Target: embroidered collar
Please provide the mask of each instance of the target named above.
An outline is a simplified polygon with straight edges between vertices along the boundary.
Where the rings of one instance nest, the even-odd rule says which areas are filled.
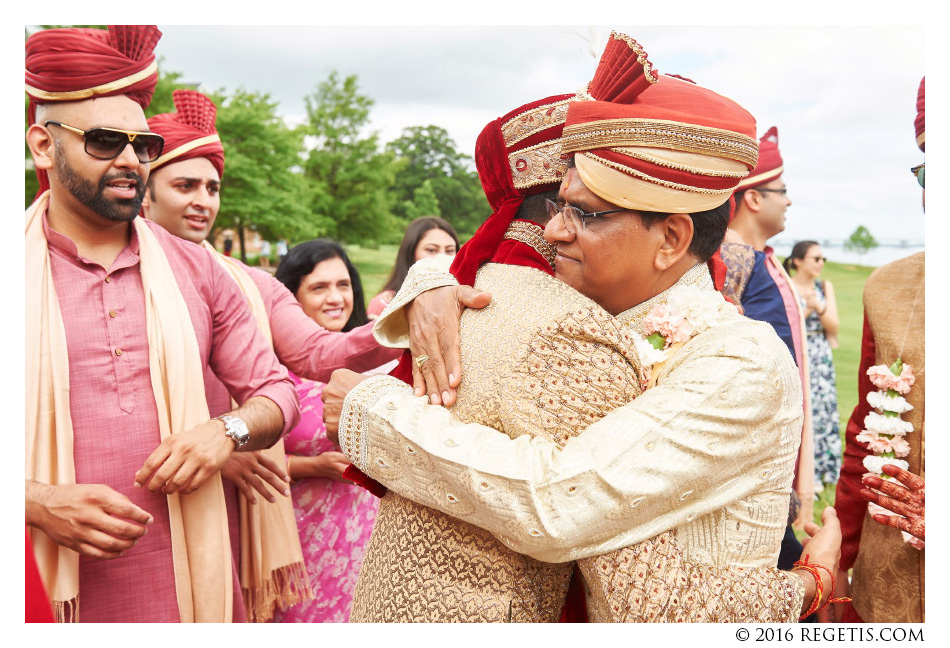
[[[704,289],[715,290],[710,276],[708,266],[704,263],[697,263],[680,278],[673,286],[650,299],[621,313],[617,317],[622,324],[630,326],[639,334],[644,335],[643,320],[656,306],[667,302],[672,291],[681,286],[694,286]]]
[[[553,269],[556,253],[556,246],[543,238],[543,228],[536,224],[527,221],[519,220],[513,220],[504,235],[503,239],[515,240],[527,244],[542,256],[549,264]]]

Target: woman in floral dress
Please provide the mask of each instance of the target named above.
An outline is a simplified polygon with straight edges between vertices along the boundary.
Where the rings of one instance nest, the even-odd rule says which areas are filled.
[[[819,279],[825,261],[820,245],[814,241],[800,241],[794,246],[790,255],[784,263],[799,294],[802,307],[805,313],[814,442],[816,492],[823,487],[837,482],[841,466],[842,454],[835,373],[831,349],[837,348],[837,338],[839,322],[836,302],[832,282]]]
[[[275,622],[348,622],[353,592],[375,519],[379,500],[367,491],[341,477],[349,462],[335,444],[327,439],[322,419],[323,405],[320,397],[325,384],[302,379],[290,374],[297,387],[301,412],[299,424],[284,437],[288,472],[293,480],[291,492],[300,539],[309,579],[315,598],[276,613]],[[294,246],[279,267],[276,276],[297,298],[306,314],[330,331],[347,331],[367,321],[362,287],[358,273],[339,244],[326,239],[317,239]]]

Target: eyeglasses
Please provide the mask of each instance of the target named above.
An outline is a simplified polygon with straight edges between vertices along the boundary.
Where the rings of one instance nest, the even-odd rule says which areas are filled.
[[[921,187],[925,189],[925,163],[915,166],[910,169],[911,171],[916,177]]]
[[[599,218],[609,214],[631,211],[627,209],[618,209],[595,212],[584,212],[576,207],[568,206],[559,207],[556,203],[549,199],[546,199],[547,214],[551,220],[560,213],[563,217],[565,228],[573,235],[585,229],[586,223],[589,219]]]
[[[783,196],[787,195],[787,188],[775,189],[763,188],[755,190],[761,193],[773,192],[781,194]]]
[[[806,257],[822,263],[826,262],[828,260],[824,257],[820,256],[815,256],[813,257]]]
[[[164,138],[156,133],[128,131],[110,128],[95,128],[88,130],[83,130],[57,121],[49,120],[43,124],[48,127],[51,123],[83,136],[85,152],[92,157],[103,160],[110,160],[119,156],[127,145],[131,145],[138,160],[143,163],[153,162],[161,156],[164,145]]]

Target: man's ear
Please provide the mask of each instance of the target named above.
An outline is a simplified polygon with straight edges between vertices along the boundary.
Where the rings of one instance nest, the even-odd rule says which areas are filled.
[[[655,259],[655,267],[660,271],[665,271],[677,263],[688,254],[694,231],[693,222],[689,214],[683,213],[674,213],[653,226],[663,228],[662,232],[664,237]]]
[[[37,169],[48,170],[53,168],[55,160],[55,144],[51,134],[48,129],[38,124],[31,125],[26,134],[27,142]]]
[[[743,193],[742,200],[746,207],[752,212],[757,213],[760,211],[762,198],[762,194],[758,191],[754,189],[748,189]]]
[[[145,189],[141,206],[141,213],[146,219],[150,219],[150,215],[149,213],[151,204],[151,200],[150,195],[151,194],[150,187],[148,183],[146,183],[146,187]]]

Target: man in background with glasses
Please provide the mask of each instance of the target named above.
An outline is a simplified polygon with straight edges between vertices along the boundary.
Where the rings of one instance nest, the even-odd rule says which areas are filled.
[[[138,217],[150,165],[164,150],[163,138],[149,131],[143,110],[150,100],[158,77],[153,50],[161,34],[155,26],[111,26],[107,29],[55,29],[36,32],[26,41],[26,81],[30,102],[27,138],[40,180],[41,193],[26,214],[26,517],[43,580],[58,621],[243,621],[244,606],[229,544],[225,501],[219,469],[235,450],[250,451],[268,447],[299,420],[296,391],[256,326],[239,289],[208,254]],[[205,393],[212,376],[224,382],[240,406],[225,416],[210,420]]]
[[[859,401],[848,422],[842,468],[835,499],[842,526],[841,571],[838,578],[840,594],[848,594],[847,569],[852,569],[850,592],[854,602],[840,610],[836,620],[845,623],[923,623],[925,607],[924,493],[925,443],[925,252],[920,252],[877,268],[868,278],[863,292],[864,320],[858,380]],[[877,390],[866,373],[870,367],[882,364],[889,366],[899,358],[911,368],[915,378],[910,390],[903,398],[914,408],[900,416],[914,428],[904,437],[910,449],[901,459],[907,462],[906,472],[901,470],[900,482],[913,486],[911,491],[904,490],[892,478],[890,487],[877,478],[864,476],[869,472],[863,461],[871,453],[867,444],[856,439],[865,428],[865,419],[872,410],[867,395]],[[916,142],[921,151],[925,152],[925,82],[922,78],[918,91],[915,122]],[[870,511],[866,499],[899,513],[895,516]],[[925,195],[924,167],[922,163],[911,170]],[[902,499],[906,503],[883,500],[868,487]]]

